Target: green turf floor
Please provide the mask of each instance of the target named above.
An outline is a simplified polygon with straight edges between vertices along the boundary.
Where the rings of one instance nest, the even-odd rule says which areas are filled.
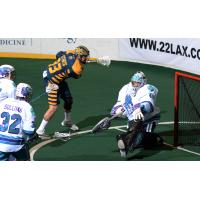
[[[85,67],[83,75],[79,80],[69,79],[67,81],[74,99],[72,117],[82,131],[91,129],[94,124],[104,117],[108,115],[113,105],[117,99],[119,89],[125,84],[129,82],[133,73],[138,70],[142,70],[146,75],[149,83],[155,85],[159,90],[157,104],[161,110],[161,122],[173,122],[173,112],[174,70],[167,68],[151,65],[128,62],[112,61],[110,69],[96,64],[89,64]],[[113,130],[99,135],[84,134],[73,138],[68,142],[55,141],[41,148],[35,153],[34,160],[50,160],[55,161],[62,160],[98,160],[102,161],[107,160],[123,160],[119,155],[116,145],[115,137],[120,131]],[[52,62],[52,60],[20,59],[0,58],[0,64],[10,64],[15,66],[17,73],[17,78],[16,83],[23,82],[29,83],[33,88],[32,104],[37,116],[37,125],[38,127],[48,106],[47,101],[47,97],[44,93],[44,89],[42,79],[42,71],[46,65]],[[167,147],[163,147],[151,150],[146,150],[140,149],[130,155],[130,160],[200,160],[200,157],[189,153]],[[61,103],[60,107],[52,121],[50,121],[46,130],[48,134],[52,135],[56,131],[67,131],[59,125],[63,118],[63,111],[62,107],[63,103]],[[167,143],[172,143],[173,125],[159,125],[156,131],[163,136]],[[126,120],[117,120],[113,122],[112,126],[122,125],[126,125]]]

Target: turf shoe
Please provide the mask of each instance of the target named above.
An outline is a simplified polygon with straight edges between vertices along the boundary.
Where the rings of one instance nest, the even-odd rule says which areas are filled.
[[[39,138],[43,140],[47,140],[52,138],[49,136],[50,135],[45,134],[45,130],[43,129],[44,130],[38,129],[37,128],[36,132]]]
[[[62,127],[63,126],[69,127],[72,131],[79,131],[79,127],[76,125],[71,122],[73,121],[69,121],[63,120],[61,123]]]

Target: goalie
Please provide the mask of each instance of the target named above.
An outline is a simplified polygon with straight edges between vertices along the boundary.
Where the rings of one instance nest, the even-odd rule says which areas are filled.
[[[105,130],[109,128],[112,119],[119,117],[128,118],[127,133],[123,134],[117,136],[117,143],[120,153],[122,157],[126,157],[129,150],[133,150],[136,148],[143,146],[148,146],[148,147],[153,145],[162,143],[162,138],[157,134],[153,132],[160,118],[160,109],[155,105],[158,92],[158,90],[154,85],[147,84],[147,80],[144,73],[138,70],[132,77],[130,82],[121,88],[119,92],[118,99],[116,103],[113,107],[111,111],[111,118],[105,118],[98,123],[93,129],[93,133],[101,130]]]
[[[117,143],[120,153],[122,157],[126,157],[129,150],[133,150],[141,146],[152,146],[157,144],[161,144],[163,141],[161,137],[157,134],[153,132],[160,118],[160,109],[155,105],[158,92],[158,90],[154,85],[147,84],[147,80],[144,73],[138,70],[132,77],[130,83],[126,85],[121,89],[119,93],[118,102],[114,106],[111,112],[111,115],[117,115],[126,116],[128,119],[128,124],[127,133],[123,134],[117,136]]]
[[[84,46],[78,46],[75,50],[71,50],[63,51],[57,53],[55,62],[49,65],[43,73],[43,77],[45,84],[46,88],[46,92],[48,95],[48,101],[49,107],[45,114],[41,123],[39,127],[36,132],[40,138],[45,139],[51,138],[45,134],[45,129],[48,123],[52,118],[56,112],[60,103],[60,99],[63,99],[64,103],[64,118],[60,125],[69,127],[73,131],[78,131],[79,127],[75,124],[73,122],[71,118],[71,112],[72,108],[73,100],[70,90],[67,83],[65,79],[69,78],[73,78],[77,79],[80,78],[83,72],[84,66],[87,62],[96,62],[102,65],[106,66],[110,65],[110,60],[108,57],[96,58],[90,58],[90,53],[88,49]]]

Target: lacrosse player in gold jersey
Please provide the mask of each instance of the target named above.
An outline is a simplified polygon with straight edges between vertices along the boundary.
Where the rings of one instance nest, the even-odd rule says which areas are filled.
[[[43,78],[45,82],[46,88],[46,92],[48,95],[48,101],[49,107],[45,114],[41,123],[39,127],[36,131],[40,138],[48,140],[49,136],[45,134],[45,129],[48,123],[52,118],[56,112],[60,103],[60,99],[63,99],[64,103],[64,119],[61,123],[62,126],[68,126],[71,130],[75,131],[79,130],[78,126],[73,123],[71,117],[71,112],[73,100],[70,90],[66,81],[64,80],[67,78],[73,78],[77,79],[81,77],[83,70],[84,66],[89,58],[90,54],[89,50],[84,46],[79,46],[74,50],[67,50],[66,52],[62,51],[56,54],[56,61],[48,66],[46,70],[43,73]]]

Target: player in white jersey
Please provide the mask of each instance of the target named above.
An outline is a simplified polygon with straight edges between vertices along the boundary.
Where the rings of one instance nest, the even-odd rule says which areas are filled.
[[[120,90],[117,103],[112,107],[111,115],[124,116],[128,118],[128,130],[126,134],[122,134],[117,136],[118,147],[122,156],[125,157],[130,149],[134,149],[133,150],[144,143],[148,145],[156,143],[157,141],[161,142],[160,136],[153,132],[160,118],[160,109],[156,105],[156,101],[158,90],[154,85],[147,84],[147,80],[143,72],[139,71],[134,74],[131,79],[130,83],[126,85]],[[148,135],[145,133],[149,133]]]
[[[5,64],[0,66],[0,102],[7,98],[15,98],[16,86],[13,80],[15,79],[15,69],[14,67],[10,65]]]
[[[10,155],[14,156],[18,160],[24,160],[22,161],[30,160],[30,156],[28,147],[27,142],[31,141],[35,136],[35,114],[31,105],[28,103],[32,94],[32,90],[31,86],[25,83],[21,83],[17,85],[16,92],[16,99],[8,98],[1,102],[0,107],[0,160],[9,160]]]

